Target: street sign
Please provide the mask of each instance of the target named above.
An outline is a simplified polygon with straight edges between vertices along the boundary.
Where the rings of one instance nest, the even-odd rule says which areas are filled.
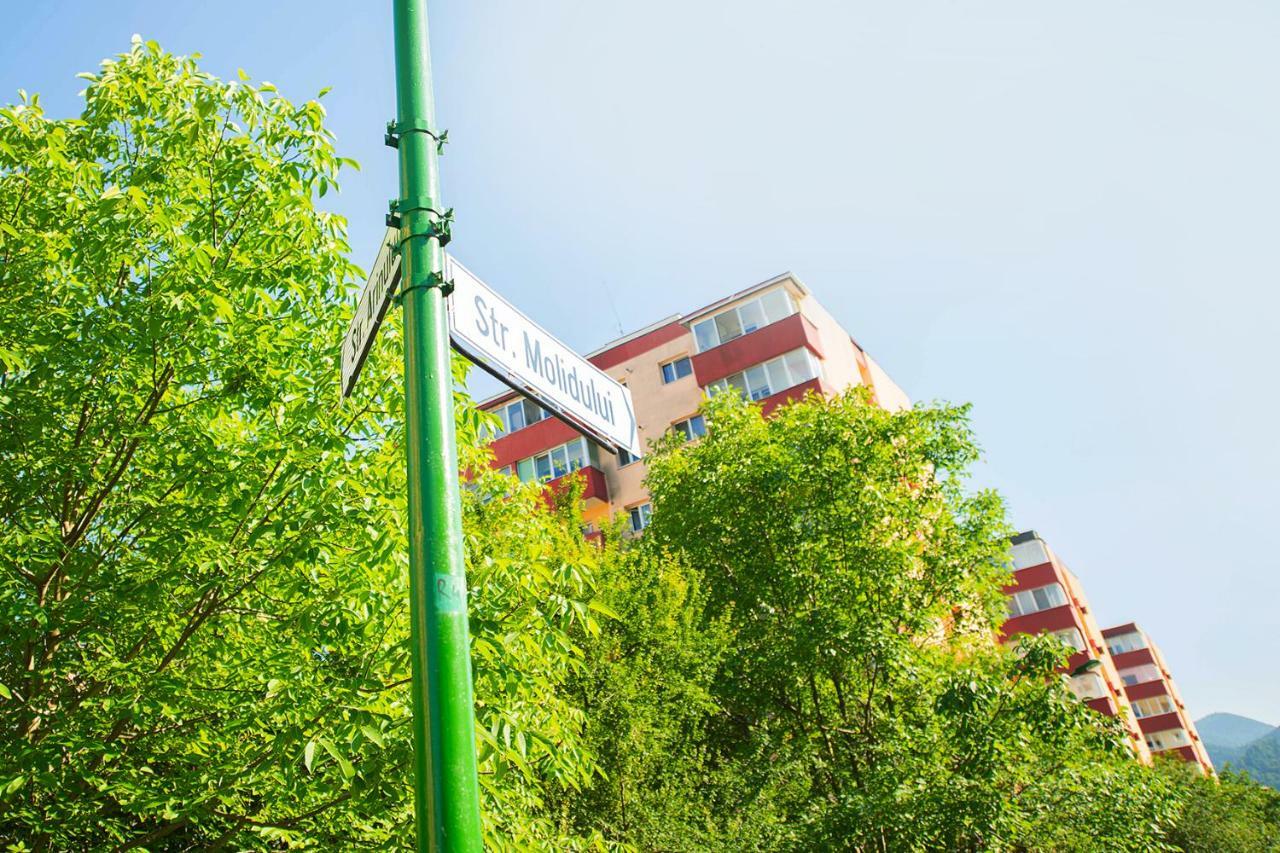
[[[532,321],[452,258],[447,258],[446,277],[453,282],[449,316],[451,340],[455,348],[516,391],[526,395],[609,450],[625,449],[636,456],[642,455],[634,410],[628,389],[583,358]]]
[[[396,249],[399,238],[397,229],[388,227],[366,284],[361,293],[355,314],[350,323],[342,346],[342,397],[350,396],[391,302],[400,278],[400,258]]]

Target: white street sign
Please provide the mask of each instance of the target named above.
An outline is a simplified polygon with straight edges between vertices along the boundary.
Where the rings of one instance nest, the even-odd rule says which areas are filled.
[[[454,282],[449,314],[451,338],[455,348],[515,390],[531,398],[610,450],[625,449],[637,456],[642,454],[629,390],[584,359],[532,321],[449,256],[446,277]]]
[[[396,249],[399,238],[397,229],[388,227],[368,280],[361,293],[355,314],[352,319],[343,342],[342,355],[342,397],[350,396],[393,297],[400,278],[400,258]]]

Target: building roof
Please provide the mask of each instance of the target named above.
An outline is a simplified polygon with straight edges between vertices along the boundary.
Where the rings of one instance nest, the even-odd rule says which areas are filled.
[[[763,281],[681,316],[679,321],[689,324],[705,315],[712,313],[724,306],[745,298],[755,293],[788,280],[794,283],[803,297],[809,295],[809,290],[793,273],[787,271]]]

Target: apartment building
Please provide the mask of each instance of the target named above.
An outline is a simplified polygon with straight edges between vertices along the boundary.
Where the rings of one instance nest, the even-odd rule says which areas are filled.
[[[1121,674],[1078,580],[1035,531],[1026,531],[1011,539],[1014,565],[1013,577],[1004,589],[1008,602],[1009,616],[1001,631],[1005,642],[1016,642],[1017,635],[1051,633],[1076,650],[1068,660],[1066,671],[1072,673],[1069,684],[1073,693],[1092,708],[1107,715],[1120,717],[1128,730],[1131,746],[1142,761],[1151,761],[1151,748],[1129,701]]]
[[[1147,745],[1154,754],[1172,754],[1197,765],[1203,773],[1214,775],[1212,763],[1159,649],[1135,623],[1127,623],[1106,629],[1102,632]]]
[[[609,343],[588,355],[590,362],[630,388],[643,446],[671,430],[693,439],[706,432],[699,409],[706,394],[733,387],[762,406],[765,412],[811,392],[831,396],[857,384],[869,388],[876,403],[892,410],[911,405],[904,393],[826,310],[794,274],[784,273],[686,314],[668,317]],[[495,464],[524,480],[553,484],[577,470],[584,478],[584,520],[594,529],[617,513],[625,513],[632,530],[638,531],[648,524],[650,509],[643,458],[608,453],[518,393],[505,392],[482,402],[480,408],[496,413],[504,426],[491,444]]]

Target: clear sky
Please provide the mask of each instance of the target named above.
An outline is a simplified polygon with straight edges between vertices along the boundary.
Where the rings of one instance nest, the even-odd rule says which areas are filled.
[[[1280,271],[1280,5],[1270,2],[988,0],[984,3],[719,0],[630,3],[488,0],[432,4],[432,36],[440,124],[451,131],[442,173],[446,203],[458,211],[452,252],[544,326],[580,350],[791,269],[916,400],[968,401],[988,458],[977,479],[1005,493],[1015,525],[1038,530],[1082,579],[1100,623],[1138,620],[1162,646],[1194,716],[1225,710],[1280,724],[1280,557],[1267,544],[1278,531],[1277,354]],[[389,2],[8,1],[0,34],[0,97],[12,102],[19,87],[39,92],[53,115],[78,112],[76,71],[91,70],[138,32],[177,52],[203,52],[205,68],[226,77],[241,67],[301,100],[332,84],[325,102],[343,154],[360,160],[333,206],[350,218],[358,263],[370,264],[395,182],[393,152],[382,145],[383,126],[394,110]]]

